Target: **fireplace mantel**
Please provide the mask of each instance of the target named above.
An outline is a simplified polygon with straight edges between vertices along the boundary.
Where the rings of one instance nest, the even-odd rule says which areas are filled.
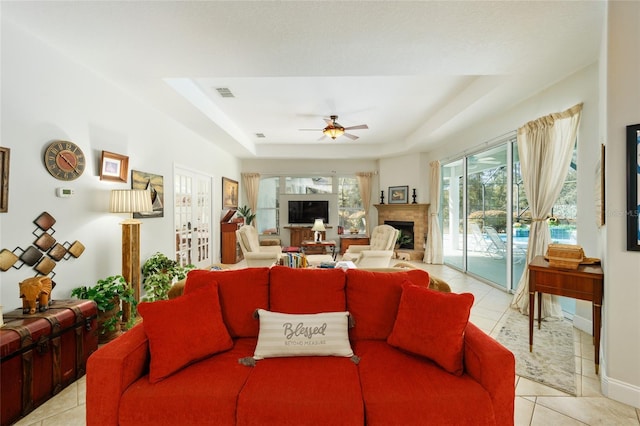
[[[416,211],[420,211],[422,210],[426,212],[428,209],[430,204],[423,204],[417,203],[419,204],[376,204],[374,205],[377,209],[379,213],[383,211],[399,211],[403,210]]]
[[[414,222],[414,250],[423,251],[428,231],[428,214],[429,204],[374,204],[378,212],[378,224],[383,224],[387,221],[409,221]]]

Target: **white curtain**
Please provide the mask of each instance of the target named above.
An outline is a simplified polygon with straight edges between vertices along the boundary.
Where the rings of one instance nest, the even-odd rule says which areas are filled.
[[[359,190],[363,206],[365,213],[365,231],[366,235],[369,235],[369,228],[370,224],[369,215],[371,199],[371,183],[374,172],[357,172],[356,175],[358,182]]]
[[[260,179],[260,173],[241,173],[242,182],[244,190],[245,197],[247,201],[248,205],[254,215],[257,213],[258,202],[258,198]],[[253,226],[257,228],[257,215],[253,222]]]
[[[423,262],[433,264],[443,264],[442,234],[439,221],[440,199],[440,192],[441,186],[440,177],[441,165],[439,161],[434,161],[430,163],[430,199],[427,243]]]
[[[546,219],[562,189],[570,164],[579,125],[582,107],[580,103],[563,112],[549,115],[530,122],[518,129],[517,138],[518,149],[524,186],[532,217],[527,254],[527,264],[531,262],[535,256],[544,254],[551,239]],[[512,302],[511,306],[527,316],[529,312],[529,268],[525,268]],[[542,317],[562,317],[562,311],[557,296],[543,294],[542,305]]]

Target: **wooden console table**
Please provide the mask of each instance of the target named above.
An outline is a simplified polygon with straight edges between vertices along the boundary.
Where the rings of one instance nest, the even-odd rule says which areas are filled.
[[[283,228],[289,230],[290,234],[290,246],[300,246],[304,240],[313,240],[315,232],[311,230],[312,226],[286,226]],[[322,231],[321,233],[323,241],[326,237],[326,232]],[[326,229],[331,229],[331,226],[324,225]]]
[[[340,235],[340,253],[344,254],[350,245],[368,245],[370,241],[368,236],[363,234],[354,234],[346,235]]]
[[[529,270],[529,295],[530,299],[529,314],[529,334],[530,352],[533,345],[533,331],[535,300],[535,293],[538,292],[538,328],[541,326],[541,300],[542,293],[568,297],[592,302],[593,330],[593,339],[595,347],[595,371],[598,375],[599,367],[599,355],[601,320],[601,310],[603,294],[603,271],[600,265],[581,265],[575,270],[551,268],[543,256],[536,256],[528,266]]]

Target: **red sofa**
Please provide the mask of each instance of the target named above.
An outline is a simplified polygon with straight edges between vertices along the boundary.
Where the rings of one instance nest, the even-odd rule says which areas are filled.
[[[515,362],[512,353],[472,324],[463,319],[457,310],[463,295],[447,294],[428,290],[429,275],[421,270],[393,272],[329,269],[295,269],[277,266],[272,268],[253,268],[225,271],[191,271],[183,295],[171,301],[154,303],[188,303],[187,297],[201,296],[207,288],[217,286],[220,313],[230,339],[222,344],[226,349],[189,363],[166,377],[156,380],[152,359],[156,356],[157,328],[151,334],[151,316],[122,336],[102,347],[89,358],[87,367],[86,416],[88,425],[189,425],[362,425],[487,424],[510,425],[514,422]],[[356,358],[329,356],[281,357],[258,360],[253,367],[238,362],[253,356],[260,330],[260,321],[253,316],[257,308],[289,314],[348,311],[356,323],[347,335]],[[431,357],[420,355],[424,343],[462,325],[459,349],[460,371],[446,371],[449,367],[439,357],[455,345],[439,348]],[[194,318],[188,314],[164,318],[164,337],[190,339],[197,347],[199,339],[188,335],[203,306],[190,302]],[[437,306],[419,306],[423,297],[426,301],[437,300]],[[404,348],[402,342],[406,337],[419,348]],[[185,345],[173,344],[176,359]],[[431,333],[430,337],[414,339],[426,331]],[[422,323],[414,317],[429,314]]]

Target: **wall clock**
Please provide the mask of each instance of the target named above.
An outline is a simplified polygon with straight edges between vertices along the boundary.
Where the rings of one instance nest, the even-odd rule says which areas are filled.
[[[58,179],[68,181],[77,179],[84,171],[86,165],[86,161],[83,151],[75,144],[68,141],[57,140],[51,143],[46,149],[44,158],[45,166],[51,175]]]

